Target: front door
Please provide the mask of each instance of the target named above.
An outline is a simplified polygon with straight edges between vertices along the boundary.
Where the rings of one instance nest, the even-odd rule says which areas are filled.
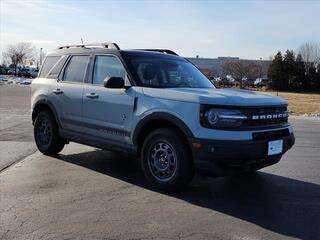
[[[126,79],[126,72],[120,60],[116,56],[110,55],[103,55],[95,57],[92,76],[92,81],[84,86],[83,101],[83,126],[86,133],[92,138],[102,141],[111,142],[115,144],[130,143],[130,132],[129,132],[133,111],[135,92],[133,88],[125,89],[113,89],[105,88],[103,84],[104,80],[108,77],[121,77]]]

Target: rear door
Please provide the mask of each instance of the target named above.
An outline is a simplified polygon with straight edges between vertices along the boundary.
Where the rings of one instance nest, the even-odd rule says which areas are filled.
[[[105,88],[103,84],[104,80],[108,77],[121,77],[128,80],[127,77],[126,71],[119,58],[113,55],[96,55],[93,64],[93,69],[89,84],[86,84],[84,88],[83,101],[83,125],[86,133],[97,140],[110,142],[111,141],[116,144],[119,143],[130,143],[130,132],[129,132],[133,111],[135,92],[133,88],[125,89],[115,89]]]
[[[59,76],[55,85],[52,86],[51,93],[51,100],[55,106],[63,129],[73,131],[71,132],[83,133],[82,122],[82,97],[84,86],[84,82],[87,76],[87,71],[89,63],[90,57],[89,55],[74,55],[69,57],[65,66]]]

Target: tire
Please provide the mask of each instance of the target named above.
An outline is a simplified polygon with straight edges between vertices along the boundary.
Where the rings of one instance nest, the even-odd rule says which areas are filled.
[[[143,144],[142,151],[142,169],[145,176],[150,183],[156,188],[167,191],[175,191],[182,190],[192,179],[194,175],[194,169],[192,155],[188,146],[188,142],[181,136],[179,132],[172,128],[160,128],[150,133],[146,138]]]
[[[60,138],[58,130],[58,124],[57,124],[55,119],[51,112],[47,111],[41,111],[37,116],[34,125],[34,136],[36,144],[40,152],[46,155],[51,155],[49,156],[55,155],[61,151],[64,147],[65,144],[63,140]]]

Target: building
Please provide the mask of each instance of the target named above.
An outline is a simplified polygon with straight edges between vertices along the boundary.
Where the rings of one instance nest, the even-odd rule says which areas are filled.
[[[237,57],[228,57],[208,58],[200,58],[196,57],[198,58],[186,58],[199,68],[203,73],[209,77],[224,77],[223,75],[223,71],[222,67],[225,62],[230,61],[239,61],[244,60]],[[267,76],[268,68],[272,61],[266,60],[245,60],[247,61],[251,61],[262,66],[262,70],[261,74],[263,78],[264,77]]]

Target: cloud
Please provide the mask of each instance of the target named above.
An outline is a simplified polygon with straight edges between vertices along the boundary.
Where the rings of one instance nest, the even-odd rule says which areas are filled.
[[[51,1],[41,0],[27,0],[23,1],[19,0],[12,0],[10,1],[6,0],[2,0],[3,7],[8,11],[12,11],[14,12],[18,10],[22,10],[26,13],[28,13],[27,9],[28,10],[32,10],[32,12],[43,11],[48,11],[46,10],[55,11],[73,11],[71,12],[78,11],[76,12],[82,11],[81,9],[68,5],[64,3],[60,3],[56,1],[55,2]]]
[[[170,48],[185,56],[192,56],[199,55],[205,57],[228,56],[238,56],[242,58],[267,58],[278,50],[294,49],[302,43],[320,38],[320,32],[316,30],[318,26],[315,20],[319,16],[320,2],[312,1],[296,1],[292,2],[284,1],[279,2],[275,1],[248,1],[239,3],[238,1],[126,1],[98,1],[92,0],[78,1],[72,0],[64,1],[58,0],[52,1],[36,0],[12,1],[0,0],[1,7],[0,11],[1,41],[2,46],[19,41],[30,41],[36,45],[48,49],[55,48],[59,45],[79,43],[82,37],[85,42],[112,41],[119,43],[120,47],[127,48]]]
[[[35,39],[30,39],[32,40],[27,40],[27,42],[30,42],[36,44],[50,44],[55,43],[55,41],[49,40]]]

